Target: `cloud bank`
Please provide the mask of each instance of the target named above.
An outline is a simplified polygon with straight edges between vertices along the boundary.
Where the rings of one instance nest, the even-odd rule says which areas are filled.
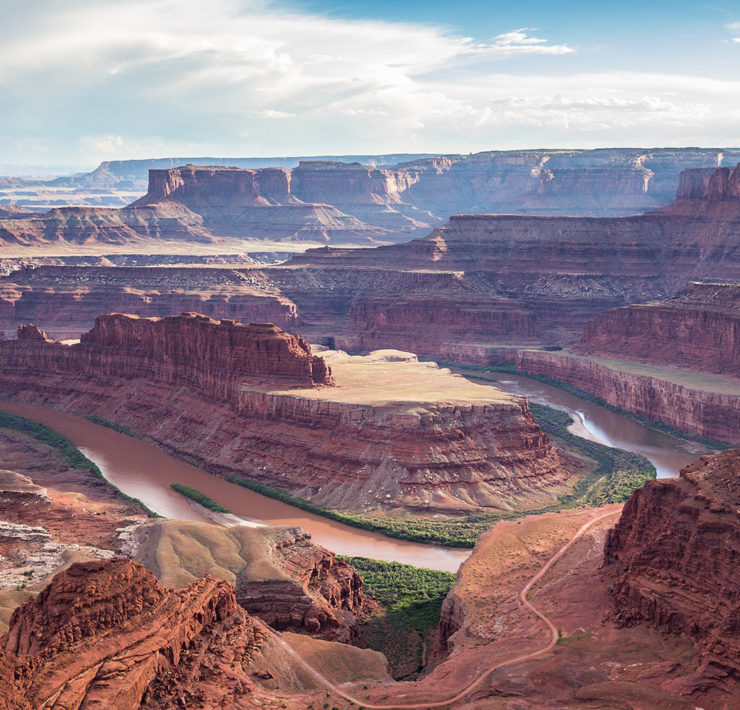
[[[65,0],[64,4],[30,0],[7,11],[0,32],[0,128],[8,161],[59,160],[95,162],[100,159],[168,155],[258,155],[406,151],[468,151],[500,147],[739,142],[740,81],[714,81],[699,77],[616,71],[598,74],[572,70],[578,47],[546,40],[544,32],[531,28],[506,29],[486,42],[421,24],[335,19],[255,0]],[[559,64],[571,57],[568,69]]]

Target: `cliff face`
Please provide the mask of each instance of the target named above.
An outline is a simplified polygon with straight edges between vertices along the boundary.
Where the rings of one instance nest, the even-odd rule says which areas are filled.
[[[170,239],[207,242],[217,236],[250,237],[364,244],[405,240],[441,223],[452,214],[481,213],[546,215],[619,216],[635,214],[666,205],[674,196],[681,168],[715,168],[733,157],[716,150],[670,150],[607,149],[588,151],[492,151],[472,155],[422,156],[359,156],[365,163],[322,160],[274,159],[213,160],[211,165],[177,165],[174,159],[105,163],[88,176],[51,181],[55,189],[78,186],[105,188],[107,202],[116,205],[141,186],[147,165],[151,167],[147,194],[125,209],[66,208],[28,219],[3,219],[0,223],[0,240],[18,244],[44,243],[51,240],[78,243],[127,243],[144,239]],[[10,197],[43,205],[41,193],[30,199],[20,192]],[[405,157],[413,160],[392,164]]]
[[[421,367],[385,384],[386,400],[376,401],[380,394],[353,394],[354,380],[345,378],[336,389],[317,390],[316,385],[332,384],[332,375],[323,358],[312,356],[305,342],[269,326],[247,326],[223,323],[192,315],[155,320],[116,315],[102,317],[79,345],[24,341],[0,342],[4,366],[0,378],[0,390],[5,396],[30,401],[43,400],[72,411],[101,416],[154,439],[170,451],[204,462],[212,472],[237,473],[275,485],[330,507],[357,509],[385,507],[455,510],[486,506],[509,508],[550,501],[570,475],[532,417],[524,399],[506,396],[491,388],[476,388],[477,403],[451,399],[445,393],[433,394],[452,376],[434,375],[428,394],[415,399],[414,382],[427,368]],[[361,366],[353,377],[366,380],[374,372]],[[400,386],[410,390],[401,397],[397,393]]]
[[[243,322],[271,322],[282,328],[294,328],[300,324],[296,304],[271,286],[265,277],[257,270],[249,274],[223,268],[42,266],[17,270],[0,281],[0,331],[9,336],[19,324],[43,322],[48,330],[56,339],[77,338],[79,334],[91,328],[99,313],[131,313],[146,317],[163,317],[175,313],[195,311],[216,319],[231,319]]]
[[[321,358],[311,355],[310,347],[302,338],[289,334],[270,324],[242,324],[228,319],[217,322],[198,314],[188,313],[161,319],[115,314],[99,317],[91,330],[82,336],[79,345],[69,346],[29,337],[4,343],[9,364],[12,359],[17,366],[73,374],[85,373],[102,377],[123,378],[148,377],[164,385],[188,384],[216,400],[227,400],[238,382],[258,378],[265,379],[276,386],[311,386],[332,384],[331,373]],[[29,327],[19,326],[19,334],[24,337]]]
[[[700,383],[693,387],[676,383],[660,377],[634,373],[614,366],[609,366],[583,358],[570,357],[539,351],[521,350],[516,353],[516,368],[523,372],[547,377],[576,386],[610,404],[656,422],[662,422],[683,432],[736,445],[740,444],[740,395],[703,390]]]
[[[740,285],[692,283],[682,296],[666,301],[627,306],[610,310],[587,324],[580,341],[574,348],[576,352],[607,357],[625,358],[670,365],[701,371],[740,376]]]
[[[207,576],[180,590],[166,589],[153,575],[134,562],[121,559],[103,562],[79,563],[56,575],[42,593],[14,611],[8,633],[3,640],[5,658],[14,665],[20,706],[21,698],[34,708],[45,707],[51,701],[55,707],[113,706],[122,710],[142,708],[168,708],[183,700],[192,706],[216,706],[232,702],[252,692],[254,685],[244,669],[263,639],[249,617],[237,604],[232,586]]]
[[[319,200],[303,200],[296,196],[292,188],[291,170],[268,168],[254,170],[219,167],[199,167],[189,166],[164,170],[151,170],[148,193],[130,206],[130,210],[147,207],[158,213],[183,206],[201,218],[205,226],[214,233],[226,236],[246,236],[276,238],[310,239],[324,241],[341,236],[348,242],[382,236],[384,229],[366,224],[355,216],[346,214],[332,204]]]
[[[321,358],[312,355],[309,344],[300,337],[285,332],[271,324],[243,324],[230,320],[214,321],[202,315],[190,313],[161,319],[145,319],[117,314],[99,317],[91,330],[81,336],[79,348],[69,352],[79,352],[84,360],[99,353],[126,351],[130,369],[123,368],[118,361],[108,371],[103,358],[98,361],[99,373],[136,377],[144,374],[164,383],[187,383],[207,390],[219,380],[229,381],[236,377],[245,379],[263,377],[272,383],[299,386],[331,385],[331,372]]]
[[[687,634],[699,645],[701,664],[694,675],[680,680],[680,689],[687,691],[710,687],[728,677],[740,678],[740,524],[737,511],[740,504],[740,450],[728,450],[717,455],[704,457],[681,471],[680,478],[651,481],[631,495],[616,527],[610,531],[605,548],[605,564],[611,566],[619,576],[613,590],[617,618],[623,625],[643,621],[674,634]]]

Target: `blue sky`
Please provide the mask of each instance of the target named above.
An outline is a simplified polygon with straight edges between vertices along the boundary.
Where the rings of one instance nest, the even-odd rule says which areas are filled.
[[[685,145],[740,146],[740,5],[736,2],[547,2],[395,1],[323,2],[319,0],[65,0],[61,2],[0,0],[4,20],[0,29],[0,163],[92,165],[102,160],[173,155],[239,156],[400,152],[466,152],[508,148]]]

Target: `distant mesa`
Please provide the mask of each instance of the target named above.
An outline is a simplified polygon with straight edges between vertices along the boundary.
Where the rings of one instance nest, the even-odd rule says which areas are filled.
[[[492,151],[469,155],[426,156],[422,155],[345,156],[340,159],[173,159],[107,162],[89,174],[38,184],[38,197],[26,197],[29,206],[44,204],[43,189],[53,190],[45,199],[52,211],[34,216],[9,210],[0,215],[0,240],[19,246],[43,245],[50,242],[93,245],[126,245],[168,241],[208,244],[246,238],[322,243],[373,245],[403,241],[422,235],[454,215],[480,213],[609,217],[633,215],[665,206],[676,193],[681,170],[687,167],[702,174],[737,160],[738,153],[709,149],[601,149],[591,150]],[[118,206],[138,188],[149,170],[147,194],[122,209],[95,207],[103,198],[96,192],[110,190],[109,204]],[[9,203],[30,190],[9,184],[5,189]],[[72,190],[67,199],[80,206],[69,208],[54,190]],[[680,193],[691,194],[693,181],[687,177]]]

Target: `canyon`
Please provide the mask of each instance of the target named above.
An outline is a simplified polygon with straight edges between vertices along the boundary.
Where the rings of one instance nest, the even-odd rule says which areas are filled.
[[[553,707],[731,710],[740,692],[738,657],[738,450],[700,458],[676,479],[649,482],[621,504],[594,509],[559,506],[579,481],[577,457],[556,446],[538,425],[525,398],[472,382],[418,356],[485,367],[515,363],[518,370],[577,388],[613,406],[688,433],[740,446],[738,355],[738,283],[740,279],[740,169],[722,165],[733,156],[710,151],[526,151],[468,156],[411,156],[402,165],[306,161],[278,166],[153,166],[147,194],[123,210],[63,209],[50,216],[11,210],[0,221],[6,243],[118,248],[180,239],[218,250],[223,239],[254,237],[370,245],[429,234],[406,243],[364,248],[314,248],[281,264],[264,264],[242,252],[214,251],[210,265],[118,255],[104,263],[79,265],[74,256],[51,256],[59,263],[5,262],[0,280],[0,397],[93,417],[207,469],[221,485],[236,488],[226,477],[259,482],[328,508],[407,521],[489,513],[510,516],[485,532],[457,575],[417,681],[395,684],[381,655],[363,648],[362,619],[377,608],[356,570],[294,526],[274,526],[178,498],[191,520],[158,519],[29,434],[0,427],[0,568],[5,583],[0,591],[0,697],[16,708],[106,705],[115,692],[122,707],[261,707],[434,706],[454,697],[464,707],[519,710]],[[139,165],[108,165],[94,177],[117,185],[142,172]],[[446,214],[504,209],[509,203],[524,214]]]
[[[155,244],[169,241],[208,244],[227,238],[233,245],[246,238],[346,244],[376,244],[407,240],[443,223],[450,215],[465,213],[503,213],[607,217],[631,215],[664,206],[674,197],[682,168],[711,169],[737,162],[738,152],[709,149],[604,149],[565,151],[492,151],[470,155],[355,156],[345,156],[343,160],[311,159],[219,159],[131,161],[104,163],[92,173],[36,185],[37,195],[29,184],[8,184],[0,193],[0,202],[53,209],[44,214],[16,212],[0,220],[0,242],[22,246],[62,244],[93,245]],[[142,183],[148,169],[148,188]]]
[[[0,342],[4,366],[0,378],[0,390],[7,399],[51,404],[64,410],[111,419],[178,455],[202,463],[213,473],[231,474],[268,483],[325,506],[354,510],[378,510],[458,512],[483,507],[506,510],[547,505],[574,484],[571,474],[532,417],[525,399],[472,383],[430,363],[419,363],[415,356],[393,353],[354,358],[340,353],[313,354],[306,341],[268,324],[246,326],[230,320],[214,321],[196,313],[158,319],[115,314],[99,317],[93,329],[72,346],[50,341],[36,328],[19,329],[19,339]]]
[[[459,215],[423,238],[401,244],[360,249],[312,248],[281,265],[254,265],[228,269],[215,266],[166,270],[154,267],[133,271],[110,267],[41,266],[14,270],[0,280],[1,328],[9,335],[22,317],[46,325],[43,312],[55,313],[48,326],[57,337],[74,337],[71,332],[90,327],[94,311],[130,310],[141,315],[164,315],[167,308],[178,311],[191,307],[213,315],[256,320],[264,315],[276,323],[291,327],[291,320],[310,339],[360,353],[380,348],[407,349],[427,358],[481,365],[514,362],[512,346],[535,345],[554,347],[577,342],[588,320],[615,307],[677,297],[694,281],[740,281],[740,217],[733,191],[739,169],[688,171],[682,179],[677,200],[664,209],[641,216],[614,218],[541,217],[498,215]],[[68,323],[68,330],[53,331],[55,321]]]
[[[740,379],[704,374],[700,372],[644,365],[623,359],[606,359],[522,349],[516,352],[516,366],[518,371],[571,385],[607,404],[632,413],[652,422],[666,425],[684,433],[733,445],[740,445]]]

